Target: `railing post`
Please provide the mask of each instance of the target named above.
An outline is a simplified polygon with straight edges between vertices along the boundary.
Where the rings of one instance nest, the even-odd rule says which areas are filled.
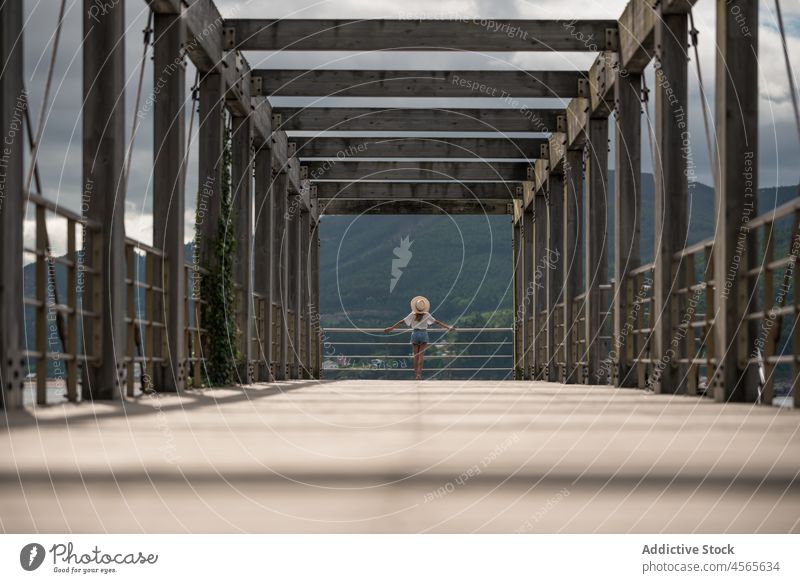
[[[185,166],[187,162],[185,130],[185,65],[182,53],[186,37],[185,26],[180,15],[155,13],[154,18],[154,83],[162,89],[153,95],[154,107],[153,246],[164,251],[167,265],[162,260],[157,267],[157,278],[166,292],[156,297],[157,309],[166,326],[158,335],[165,335],[164,342],[154,342],[157,347],[164,345],[167,350],[162,356],[168,360],[163,365],[154,367],[154,385],[159,391],[176,392],[184,389],[187,370],[185,339],[185,301],[186,287],[184,263],[185,259],[184,225],[185,219]]]
[[[557,326],[556,307],[563,299],[563,292],[564,278],[563,274],[565,259],[563,251],[564,207],[564,175],[551,173],[547,179],[548,221],[548,246],[545,253],[548,265],[547,274],[547,346],[547,375],[545,381],[558,382],[557,358],[559,343],[563,342],[563,338],[557,338],[556,331]]]
[[[241,292],[236,300],[240,303],[238,307],[239,319],[238,325],[241,335],[241,355],[242,361],[239,373],[240,383],[249,384],[254,380],[252,345],[254,312],[253,305],[253,263],[252,259],[253,237],[252,229],[253,209],[252,187],[253,173],[252,124],[249,117],[233,117],[231,153],[232,208],[234,213],[234,227],[236,240],[235,279]]]
[[[716,224],[714,254],[715,278],[715,319],[714,323],[716,367],[713,383],[715,400],[720,401],[755,401],[757,394],[756,368],[748,365],[748,359],[752,356],[755,338],[754,327],[745,319],[750,307],[752,285],[745,275],[748,269],[755,266],[755,242],[746,223],[757,215],[758,125],[758,2],[754,0],[737,0],[733,2],[717,0],[717,43],[715,108],[719,165],[716,184]],[[766,298],[771,303],[775,298]]]
[[[255,355],[260,363],[256,372],[256,381],[267,382],[273,379],[272,363],[273,359],[273,341],[274,311],[272,306],[274,299],[274,277],[277,272],[275,265],[275,247],[274,243],[276,203],[272,178],[272,151],[267,144],[260,144],[255,154],[255,230],[253,250],[253,261],[256,268],[253,275],[255,292],[262,295],[264,308],[262,324],[262,329],[258,331],[261,354]]]
[[[523,316],[524,331],[523,344],[524,353],[523,364],[523,380],[531,380],[533,376],[533,336],[535,328],[532,324],[531,319],[535,314],[535,307],[533,299],[535,279],[534,234],[534,222],[533,202],[523,210],[523,237],[524,287]]]
[[[574,383],[578,381],[576,357],[578,353],[575,349],[576,330],[580,323],[576,321],[573,309],[574,298],[578,296],[582,278],[582,234],[584,229],[583,220],[583,150],[568,149],[565,151],[563,204],[564,208],[564,274],[564,311],[564,368],[561,372],[562,383]]]
[[[91,0],[83,0],[83,205],[86,217],[99,223],[100,251],[97,255],[88,252],[90,267],[102,270],[102,293],[93,290],[83,298],[98,296],[99,304],[91,307],[99,313],[99,335],[86,335],[87,353],[99,355],[100,362],[86,367],[83,386],[83,399],[117,399],[124,394],[126,338],[126,277],[123,174],[126,143],[125,120],[125,57],[124,53],[125,1],[110,4],[100,20],[94,17],[95,3]],[[97,244],[93,232],[84,243],[86,249],[92,249]]]
[[[618,70],[615,85],[615,189],[614,212],[615,233],[614,250],[614,269],[616,285],[613,314],[613,335],[609,363],[613,359],[614,372],[613,381],[616,387],[635,387],[638,379],[632,373],[628,357],[629,329],[635,326],[633,310],[627,290],[628,272],[640,266],[641,168],[641,74],[629,72],[621,74]]]
[[[674,330],[680,318],[681,304],[672,294],[682,283],[680,271],[673,271],[674,255],[685,247],[687,238],[687,201],[688,197],[687,160],[682,151],[684,139],[688,139],[687,82],[687,43],[688,35],[686,14],[666,14],[662,12],[656,17],[655,34],[656,67],[655,110],[655,159],[653,163],[655,181],[654,272],[653,356],[655,361],[649,387],[657,392],[678,393],[682,387],[680,368],[675,360],[681,351],[674,343],[681,343]]]
[[[533,346],[534,360],[533,364],[534,370],[534,379],[543,379],[543,372],[546,362],[542,356],[544,352],[542,347],[547,345],[548,331],[546,325],[543,330],[539,325],[541,313],[547,309],[547,289],[549,265],[547,252],[548,230],[548,205],[546,197],[538,194],[534,194],[532,204],[534,210],[533,214],[534,232],[534,291],[532,303],[534,314],[534,333]]]
[[[608,344],[603,340],[607,306],[604,300],[605,293],[602,287],[608,284],[608,225],[607,216],[608,188],[608,117],[594,117],[589,119],[587,134],[586,178],[587,183],[586,205],[585,286],[585,344],[587,369],[585,382],[592,384],[605,384],[609,380],[602,367],[602,363],[605,356],[603,348]]]
[[[25,373],[24,362],[21,354],[23,331],[23,222],[25,194],[24,190],[24,115],[27,101],[23,90],[23,0],[7,0],[0,4],[0,60],[3,64],[3,73],[0,77],[0,126],[4,142],[1,154],[3,170],[0,180],[0,230],[2,237],[0,248],[0,323],[0,408],[21,407]]]
[[[521,380],[524,363],[523,347],[524,343],[522,337],[524,333],[523,321],[523,311],[524,261],[522,254],[523,247],[522,238],[522,216],[517,210],[520,205],[515,205],[515,212],[512,216],[513,282],[514,361],[514,380]]]

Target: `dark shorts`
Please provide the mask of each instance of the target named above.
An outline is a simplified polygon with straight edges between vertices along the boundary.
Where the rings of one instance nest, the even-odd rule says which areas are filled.
[[[429,336],[427,330],[413,330],[411,336],[411,344],[429,344]]]

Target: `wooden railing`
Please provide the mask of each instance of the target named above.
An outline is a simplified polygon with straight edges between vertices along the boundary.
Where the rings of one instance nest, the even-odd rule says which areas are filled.
[[[779,370],[790,368],[791,373],[780,375],[783,388],[781,398],[785,398],[789,391],[793,390],[794,407],[800,407],[800,327],[797,322],[800,311],[800,298],[798,294],[800,279],[796,263],[800,250],[800,199],[795,199],[750,221],[748,225],[752,244],[756,245],[758,253],[754,265],[742,269],[740,288],[747,290],[755,289],[757,293],[752,294],[755,301],[749,301],[746,319],[750,326],[742,326],[736,349],[738,362],[760,368],[761,384],[760,401],[772,405],[776,398],[775,386]],[[755,338],[750,338],[751,331],[747,328],[754,328]],[[748,298],[742,297],[741,302],[747,302]],[[789,228],[779,229],[780,224]]]
[[[102,243],[99,233],[99,225],[59,206],[55,203],[36,194],[29,194],[28,202],[33,208],[35,219],[35,232],[30,245],[24,247],[23,254],[34,262],[35,284],[32,290],[26,289],[23,301],[26,313],[26,321],[33,320],[35,333],[21,354],[28,363],[35,362],[35,403],[42,405],[48,402],[48,382],[52,372],[53,380],[65,382],[65,397],[73,403],[79,400],[80,367],[99,362],[99,349],[102,339],[99,310],[102,303],[102,274],[99,260]],[[47,225],[48,216],[65,222],[66,248],[64,255],[56,256],[53,251]],[[80,348],[92,345],[92,354],[84,354]],[[62,269],[64,274],[63,285],[59,285],[58,274]],[[92,255],[91,268],[85,261],[87,252]],[[87,334],[91,334],[92,342],[83,342]],[[91,248],[85,249],[88,234]],[[57,370],[51,372],[52,362]],[[91,294],[86,290],[90,283]]]
[[[187,377],[187,387],[202,387],[203,367],[204,359],[203,350],[209,331],[203,327],[201,316],[203,306],[208,304],[201,294],[201,278],[209,275],[208,270],[198,265],[194,265],[190,262],[185,262],[184,266],[186,281],[186,301],[185,305],[186,319],[185,329],[186,335],[186,355],[187,372],[191,373]]]
[[[649,371],[653,361],[651,354],[652,318],[654,310],[653,283],[654,264],[650,263],[631,270],[628,274],[625,291],[631,311],[623,321],[629,326],[625,350],[619,354],[619,358],[624,358],[629,368],[636,371],[637,379],[637,384],[641,389],[646,386]]]
[[[680,319],[671,332],[676,339],[684,338],[682,342],[677,342],[678,352],[675,362],[683,367],[682,375],[685,379],[688,394],[695,395],[708,389],[713,374],[714,358],[713,330],[714,318],[714,280],[713,237],[688,247],[674,255],[672,269],[673,283],[673,305],[679,307]]]
[[[128,327],[127,340],[128,345],[125,360],[127,367],[127,396],[135,397],[137,385],[135,372],[138,364],[140,390],[149,391],[153,389],[152,378],[155,367],[165,365],[167,361],[165,357],[168,353],[166,346],[165,321],[165,306],[163,299],[166,292],[162,282],[168,281],[169,264],[165,252],[126,237],[127,289],[127,310],[125,322]]]

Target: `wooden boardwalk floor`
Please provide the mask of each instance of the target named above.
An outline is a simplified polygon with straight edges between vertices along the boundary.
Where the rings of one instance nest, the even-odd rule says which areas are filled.
[[[193,392],[112,403],[68,405],[0,414],[5,429],[0,437],[0,529],[5,532],[645,532],[800,532],[800,413],[747,405],[720,405],[703,399],[649,395],[633,390],[523,382],[439,381],[334,381],[290,383]]]

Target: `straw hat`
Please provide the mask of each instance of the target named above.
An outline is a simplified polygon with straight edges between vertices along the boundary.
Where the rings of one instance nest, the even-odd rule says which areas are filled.
[[[411,300],[411,308],[414,313],[427,313],[430,309],[430,303],[428,299],[423,296],[417,296]]]

